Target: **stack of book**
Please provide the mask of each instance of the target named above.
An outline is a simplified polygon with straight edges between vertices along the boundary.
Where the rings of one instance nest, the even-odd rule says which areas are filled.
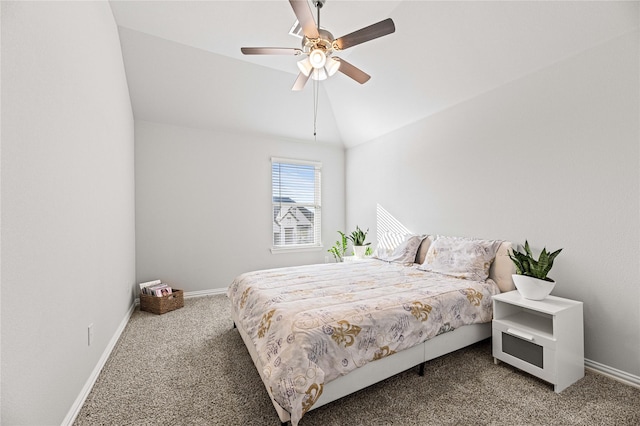
[[[167,284],[161,282],[161,280],[155,280],[147,282],[140,284],[140,289],[141,293],[147,295],[151,296],[160,297],[172,294],[172,288]]]

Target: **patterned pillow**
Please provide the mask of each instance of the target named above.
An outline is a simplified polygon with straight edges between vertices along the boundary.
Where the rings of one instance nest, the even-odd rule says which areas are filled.
[[[485,281],[488,277],[490,266],[495,257],[496,252],[502,241],[498,240],[484,240],[459,237],[454,237],[438,236],[429,248],[424,263],[418,268],[426,271],[435,272],[466,279],[477,281]]]
[[[417,251],[426,235],[406,235],[405,240],[392,250],[390,250],[383,252],[379,244],[374,257],[388,262],[407,263],[414,263],[415,261]]]

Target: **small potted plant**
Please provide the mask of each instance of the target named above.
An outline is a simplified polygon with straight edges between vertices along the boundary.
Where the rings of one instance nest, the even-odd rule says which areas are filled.
[[[555,281],[547,276],[553,265],[554,259],[558,256],[562,249],[557,250],[551,254],[544,247],[537,261],[533,255],[529,246],[528,241],[525,241],[524,252],[512,250],[509,256],[515,265],[516,271],[512,276],[515,286],[524,298],[534,300],[541,300],[548,296],[555,286]]]
[[[334,245],[327,251],[332,254],[337,262],[342,262],[345,254],[347,250],[347,237],[342,231],[338,231],[341,237]]]
[[[351,234],[347,237],[353,244],[353,248],[355,257],[360,258],[365,257],[366,247],[371,243],[365,243],[366,236],[369,230],[363,231],[356,225],[356,230],[351,232]]]

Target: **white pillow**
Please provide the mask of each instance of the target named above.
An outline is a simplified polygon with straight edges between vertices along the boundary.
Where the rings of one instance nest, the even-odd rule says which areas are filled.
[[[402,243],[408,238],[408,234],[392,232],[385,232],[381,237],[378,242],[377,246],[372,256],[373,257],[385,256],[389,254],[394,250]]]
[[[457,237],[438,236],[429,248],[423,264],[418,268],[427,271],[440,273],[460,278],[478,281],[485,281],[488,276],[490,267],[495,257],[496,252],[502,241],[498,240],[485,240]]]
[[[423,239],[426,238],[426,235],[406,235],[405,240],[392,250],[383,252],[377,249],[374,257],[384,261],[402,263],[415,263],[416,254],[420,246]]]

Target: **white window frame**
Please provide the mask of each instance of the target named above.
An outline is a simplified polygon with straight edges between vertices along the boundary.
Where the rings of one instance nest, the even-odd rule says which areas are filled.
[[[272,182],[271,186],[272,194],[272,204],[271,209],[272,227],[274,224],[274,208],[278,205],[282,211],[282,206],[298,206],[306,208],[312,208],[314,212],[314,221],[312,230],[314,237],[314,242],[307,244],[275,245],[274,237],[275,233],[272,229],[271,238],[271,252],[275,254],[305,251],[318,251],[323,248],[321,227],[321,186],[322,162],[284,158],[276,157],[271,157],[271,174]],[[314,203],[288,203],[276,202],[273,197],[275,190],[273,180],[273,166],[278,163],[296,165],[313,166],[315,171]]]

